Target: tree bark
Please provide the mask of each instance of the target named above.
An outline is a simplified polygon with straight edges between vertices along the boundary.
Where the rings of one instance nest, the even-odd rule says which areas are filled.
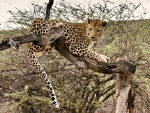
[[[125,85],[127,86],[121,86],[121,87],[119,86],[123,84],[120,82],[125,82],[124,79],[121,78],[119,74],[117,74],[116,83],[117,84],[116,87],[116,112],[114,113],[129,113],[127,109],[128,103],[127,102],[129,90],[130,90],[131,86],[130,84]]]
[[[133,73],[135,72],[134,68],[133,70],[129,70],[136,67],[129,67],[131,66],[129,63],[128,67],[129,66],[128,68],[124,69],[127,73],[126,74],[124,73],[117,73],[116,76],[116,109],[115,113],[134,113],[134,104],[135,94],[131,84],[132,83]]]
[[[7,49],[11,47],[17,49],[19,49],[19,47],[22,43],[23,44],[36,41],[37,42],[40,44],[43,44],[40,42],[44,41],[42,40],[47,38],[51,43],[55,41],[57,39],[64,36],[64,33],[62,29],[58,27],[51,27],[48,33],[47,34],[42,36],[37,34],[30,34],[22,36],[7,38],[5,38],[1,41],[0,46],[0,50],[2,50]],[[54,37],[55,37],[55,40],[51,41]]]

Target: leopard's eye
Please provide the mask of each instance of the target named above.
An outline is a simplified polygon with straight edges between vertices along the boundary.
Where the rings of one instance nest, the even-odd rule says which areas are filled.
[[[92,31],[92,28],[89,28],[90,31]]]
[[[97,32],[98,32],[102,31],[98,29]]]

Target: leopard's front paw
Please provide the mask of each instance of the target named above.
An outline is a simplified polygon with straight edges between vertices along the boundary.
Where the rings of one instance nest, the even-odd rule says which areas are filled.
[[[100,61],[106,62],[107,64],[108,60],[110,60],[110,58],[104,55],[100,54]]]
[[[60,23],[56,23],[55,27],[59,27],[62,28],[63,24],[62,22],[58,22]]]

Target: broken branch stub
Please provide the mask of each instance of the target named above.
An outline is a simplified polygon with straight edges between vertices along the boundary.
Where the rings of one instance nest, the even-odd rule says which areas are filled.
[[[132,83],[133,75],[136,69],[136,65],[133,64],[133,62],[128,62],[124,60],[123,59],[123,64],[119,64],[120,69],[115,71],[119,72],[116,75],[116,109],[115,113],[134,113],[134,105],[135,93],[131,83]]]

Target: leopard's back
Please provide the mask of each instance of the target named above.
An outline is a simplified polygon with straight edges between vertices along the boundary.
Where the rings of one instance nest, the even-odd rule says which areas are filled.
[[[75,48],[80,49],[80,48],[82,49],[87,48],[90,44],[91,43],[89,39],[86,36],[86,31],[87,23],[74,23],[58,20],[49,20],[49,25],[55,25],[57,23],[62,22],[63,24],[62,29],[64,30],[65,36],[65,43],[67,48],[71,51],[75,49]]]
[[[50,25],[49,25],[47,20],[39,18],[38,18],[34,20],[31,25],[29,29],[29,34],[35,34],[33,33],[38,34],[39,34],[43,35],[47,33],[49,31],[50,27]]]

